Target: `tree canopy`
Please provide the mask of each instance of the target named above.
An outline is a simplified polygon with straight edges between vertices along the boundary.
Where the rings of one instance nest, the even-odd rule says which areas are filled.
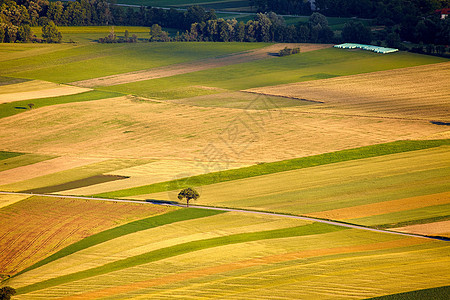
[[[187,205],[188,207],[189,205],[189,201],[198,199],[200,196],[198,192],[194,189],[189,187],[181,190],[178,195],[178,199],[181,200],[186,199]]]

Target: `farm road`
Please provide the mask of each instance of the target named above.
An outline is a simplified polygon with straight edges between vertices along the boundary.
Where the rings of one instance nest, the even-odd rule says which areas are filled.
[[[215,207],[192,205],[188,207],[194,208],[214,210],[230,212],[236,212],[254,214],[272,216],[296,219],[322,223],[332,225],[343,227],[370,231],[375,232],[392,234],[404,236],[424,238],[438,240],[450,241],[450,238],[438,237],[416,234],[393,231],[373,228],[353,224],[337,222],[337,221],[326,220],[309,217],[291,215],[258,211],[237,209]],[[77,196],[69,196],[53,194],[39,194],[15,192],[6,192],[0,191],[0,194],[22,195],[39,196],[62,198],[103,201],[118,202],[156,204],[152,201],[147,202],[135,200],[117,199],[101,198]],[[164,203],[160,205],[166,205],[178,207],[186,207],[186,205],[174,204],[168,204]]]
[[[255,50],[232,54],[225,56],[206,59],[192,62],[176,64],[172,65],[149,69],[113,75],[74,82],[68,83],[71,85],[88,88],[92,87],[109,86],[160,78],[195,72],[229,65],[242,63],[274,57],[270,54],[277,53],[282,49],[286,47],[300,47],[302,52],[307,52],[330,47],[333,45],[327,44],[295,44],[281,43]]]

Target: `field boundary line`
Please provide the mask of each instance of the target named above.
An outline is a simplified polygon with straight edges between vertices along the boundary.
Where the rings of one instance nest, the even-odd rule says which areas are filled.
[[[445,241],[450,241],[450,238],[435,236],[430,236],[418,234],[400,232],[389,230],[379,229],[348,223],[331,220],[302,216],[254,210],[238,209],[231,208],[196,205],[192,205],[188,206],[183,204],[163,203],[165,202],[157,203],[150,201],[131,200],[123,199],[100,198],[81,196],[51,194],[38,194],[18,192],[10,192],[0,191],[0,194],[28,195],[33,196],[37,196],[62,198],[103,201],[116,202],[135,203],[172,206],[186,208],[186,207],[193,208],[230,212],[249,213],[254,214],[289,218],[322,223],[337,226],[349,228],[353,229],[357,229],[375,232],[392,234],[411,237],[425,238],[429,239]]]

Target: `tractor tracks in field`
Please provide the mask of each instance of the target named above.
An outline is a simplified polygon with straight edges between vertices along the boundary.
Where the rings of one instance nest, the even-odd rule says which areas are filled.
[[[235,212],[253,214],[295,219],[321,223],[348,228],[370,231],[374,232],[391,234],[412,237],[424,238],[429,239],[445,241],[450,241],[450,238],[409,233],[373,228],[354,224],[331,220],[302,216],[277,213],[252,210],[218,207],[195,205],[190,205],[189,207],[193,208],[222,211],[227,212]],[[8,192],[0,191],[0,194],[20,195],[39,196],[59,198],[64,198],[86,200],[133,203],[162,205],[185,208],[188,206],[185,205],[172,203],[164,201],[146,201],[123,199],[100,198],[92,197],[51,194],[38,194],[18,192]]]

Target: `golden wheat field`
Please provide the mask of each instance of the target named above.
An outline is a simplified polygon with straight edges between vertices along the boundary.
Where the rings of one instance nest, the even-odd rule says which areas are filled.
[[[75,242],[93,234],[137,219],[166,212],[168,207],[125,203],[106,202],[91,200],[78,200],[63,198],[52,198],[35,196],[2,208],[0,212],[0,235],[1,239],[0,248],[0,274],[14,274],[57,251]]]
[[[272,95],[283,96],[324,102],[324,104],[314,107],[305,107],[312,112],[321,112],[328,113],[384,117],[415,119],[434,121],[449,121],[450,111],[450,95],[448,81],[450,74],[450,62],[443,63],[356,75],[299,83],[251,89],[248,91]]]
[[[431,124],[421,121],[334,116],[312,115],[294,111],[273,110],[257,110],[245,111],[241,109],[219,108],[206,108],[148,101],[135,101],[134,98],[123,97],[86,102],[74,103],[46,107],[6,118],[0,119],[0,142],[4,150],[79,157],[176,159],[226,163],[231,162],[250,163],[281,160],[402,139],[423,139],[450,134],[445,127]],[[213,170],[214,166],[205,166]]]

